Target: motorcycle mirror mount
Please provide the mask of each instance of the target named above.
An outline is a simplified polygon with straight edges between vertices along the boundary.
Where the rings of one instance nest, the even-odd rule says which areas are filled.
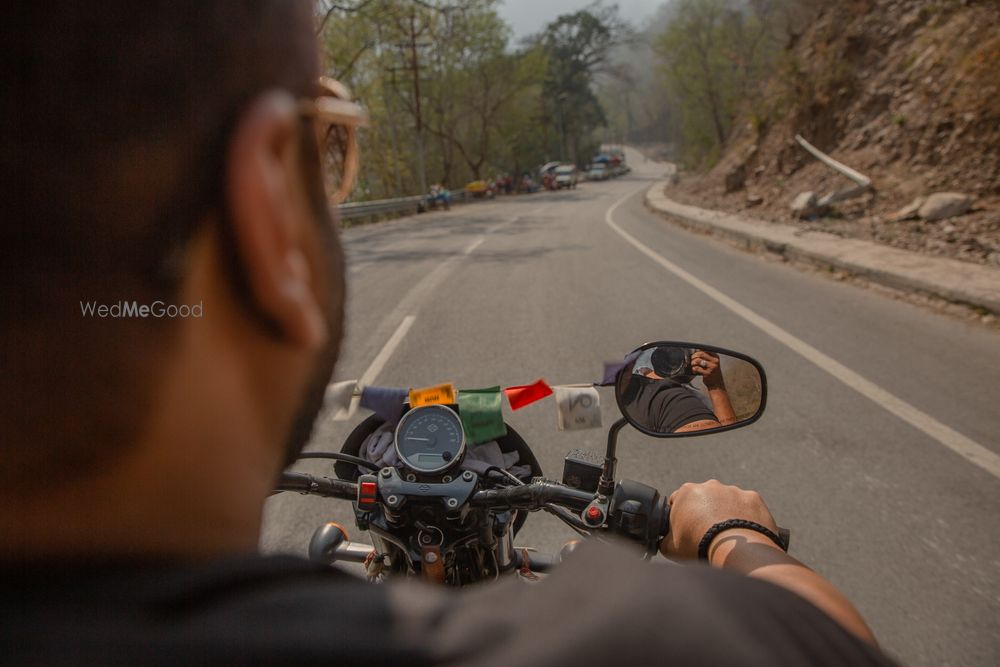
[[[608,436],[606,453],[598,486],[598,496],[607,498],[611,496],[614,491],[615,485],[615,472],[617,460],[616,455],[618,436],[621,430],[630,423],[624,417],[615,421],[609,429]]]

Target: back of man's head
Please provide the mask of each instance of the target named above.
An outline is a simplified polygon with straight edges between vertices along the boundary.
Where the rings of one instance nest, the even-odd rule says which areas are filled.
[[[243,106],[263,91],[278,87],[300,97],[312,93],[317,68],[313,31],[311,3],[304,0],[165,0],[86,3],[54,0],[16,5],[17,19],[4,21],[3,94],[0,139],[5,200],[14,202],[2,231],[0,336],[3,340],[1,486],[8,490],[32,485],[40,476],[93,467],[136,438],[143,414],[154,399],[149,392],[177,326],[167,319],[133,318],[109,322],[84,312],[89,304],[172,302],[185,272],[186,248],[201,226],[226,217],[222,192],[227,138]]]

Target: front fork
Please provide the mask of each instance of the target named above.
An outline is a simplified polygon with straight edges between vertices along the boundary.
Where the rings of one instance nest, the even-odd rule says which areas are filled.
[[[308,554],[311,561],[329,566],[339,562],[360,564],[365,567],[367,576],[373,579],[381,575],[390,564],[386,562],[386,555],[370,545],[350,541],[347,531],[339,523],[329,522],[315,530],[309,545]],[[563,560],[581,541],[573,539],[564,545],[559,554],[553,555],[527,548],[514,546],[509,522],[502,534],[495,539],[494,549],[501,574],[516,572],[529,579],[531,574],[548,571]],[[444,581],[443,562],[445,557],[437,547],[430,547],[422,550],[423,562],[420,569],[425,578],[440,582]]]

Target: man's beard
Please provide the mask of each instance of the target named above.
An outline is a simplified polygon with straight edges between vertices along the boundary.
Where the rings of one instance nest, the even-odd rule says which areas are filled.
[[[284,467],[291,465],[299,456],[311,437],[315,422],[323,406],[326,389],[332,376],[339,352],[344,322],[344,306],[346,289],[343,252],[338,233],[334,230],[337,223],[330,211],[323,185],[317,174],[307,173],[306,179],[311,208],[319,226],[319,234],[327,269],[324,310],[326,315],[328,338],[325,348],[317,355],[314,371],[305,389],[302,402],[293,421],[285,447],[285,458]]]
[[[293,421],[285,447],[285,459],[283,467],[287,467],[296,461],[311,437],[315,421],[323,406],[326,389],[332,376],[339,351],[340,336],[332,337],[332,330],[330,339],[317,358],[314,372],[305,390],[302,402]]]

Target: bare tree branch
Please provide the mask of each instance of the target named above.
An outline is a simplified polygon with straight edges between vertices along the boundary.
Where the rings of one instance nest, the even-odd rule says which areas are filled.
[[[333,14],[337,12],[350,13],[361,11],[375,0],[361,0],[356,4],[352,5],[346,4],[340,4],[336,2],[331,2],[327,0],[320,0],[318,7],[322,13],[322,17],[316,30],[317,35],[322,33],[328,21]]]

